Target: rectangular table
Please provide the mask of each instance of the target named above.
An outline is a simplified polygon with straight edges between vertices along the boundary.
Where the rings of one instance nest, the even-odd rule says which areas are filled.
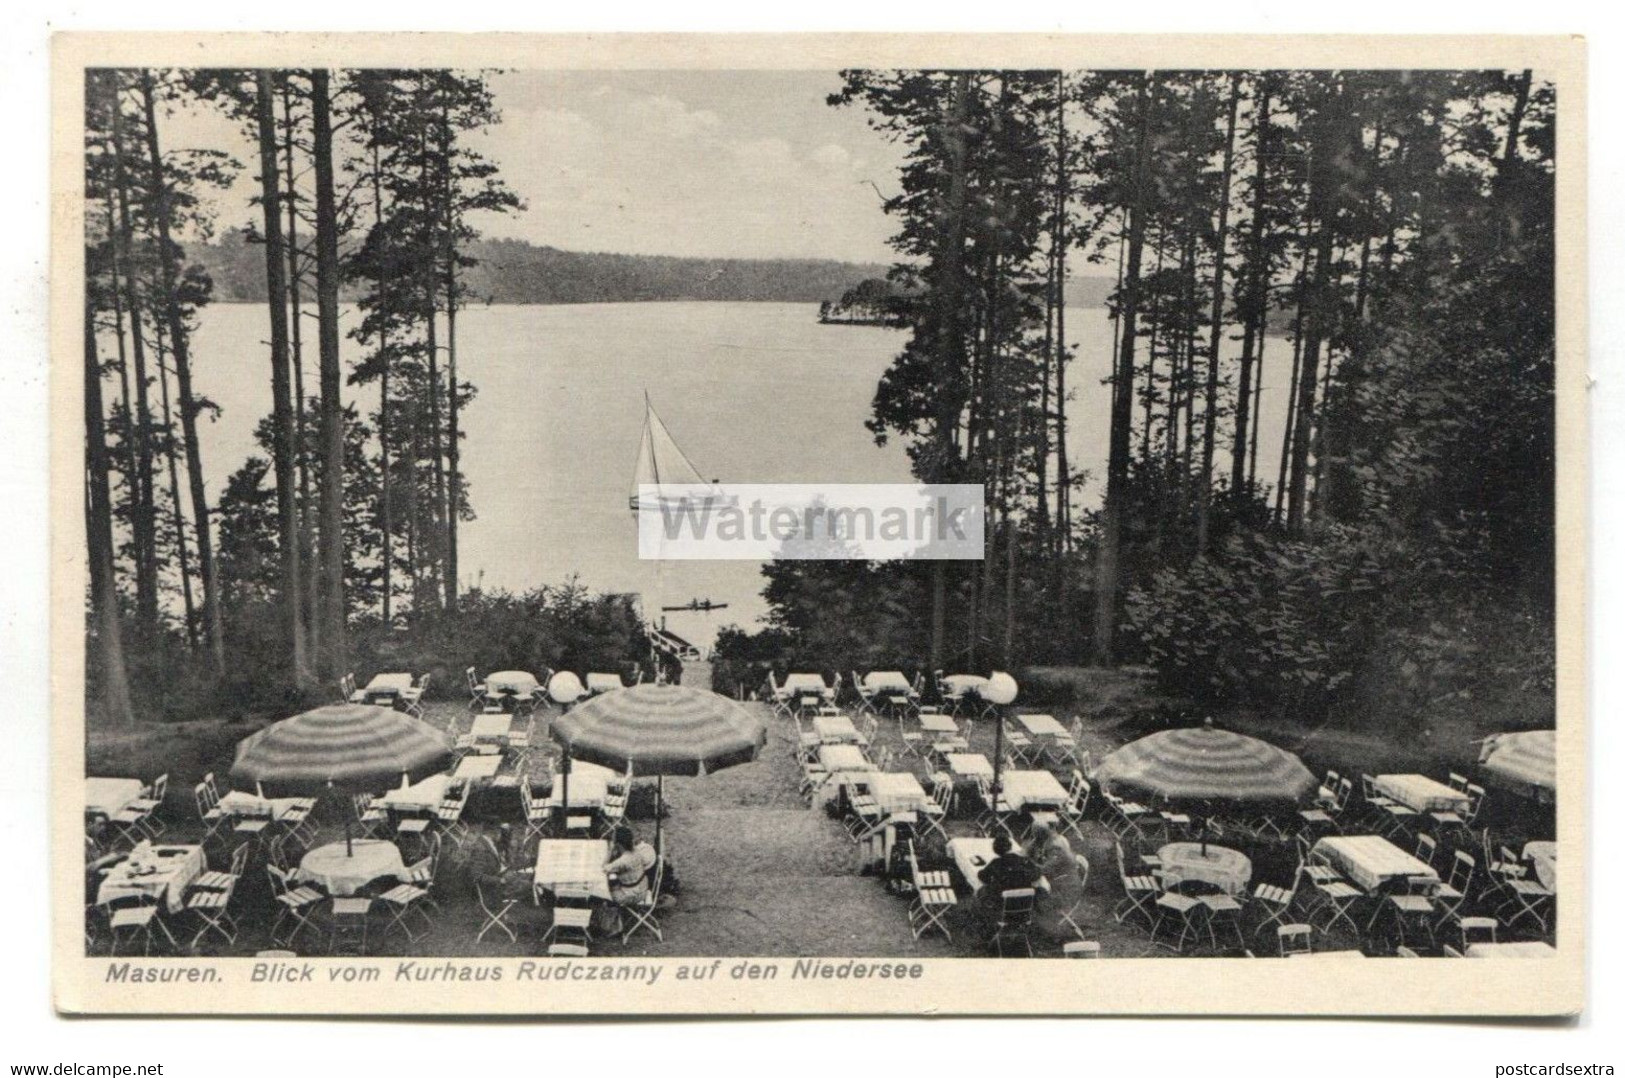
[[[1393,774],[1377,776],[1373,781],[1373,786],[1380,793],[1418,812],[1466,812],[1469,802],[1467,795],[1422,774]]]
[[[1048,738],[1067,735],[1067,729],[1052,716],[1047,714],[1021,714],[1016,717],[1018,721],[1033,737]]]
[[[875,772],[865,777],[871,794],[883,812],[887,814],[922,811],[929,797],[912,772]]]
[[[507,712],[500,711],[478,714],[473,718],[470,732],[476,740],[505,740],[510,736],[511,718]]]
[[[813,718],[812,722],[814,730],[823,744],[855,744],[859,742],[860,735],[849,717],[844,715],[820,715]]]
[[[382,699],[387,698],[393,702],[413,687],[413,678],[410,673],[400,672],[389,672],[375,675],[363,689],[364,699],[371,703],[375,698]]]
[[[295,798],[264,798],[257,795],[235,790],[228,792],[220,798],[219,807],[225,812],[234,816],[264,818],[279,820],[301,799]]]
[[[501,755],[470,755],[465,757],[458,763],[452,777],[456,779],[487,779],[493,777],[500,768],[503,761]]]
[[[964,879],[973,890],[981,891],[981,870],[995,858],[992,839],[978,836],[951,839],[947,844],[947,851]],[[1039,878],[1037,890],[1048,891],[1050,887],[1047,879]]]
[[[543,891],[555,891],[561,887],[584,890],[593,897],[607,900],[611,897],[609,882],[603,866],[608,859],[609,845],[601,840],[544,839],[537,844],[537,859],[533,873],[533,890],[538,900]]]
[[[1322,837],[1315,845],[1312,852],[1320,854],[1357,886],[1369,893],[1396,879],[1421,878],[1438,882],[1439,876],[1430,866],[1397,847],[1383,837],[1374,835]]]
[[[592,809],[601,807],[607,798],[608,783],[617,776],[615,772],[602,766],[583,761],[572,761],[569,779],[569,803],[571,808]],[[562,774],[554,773],[552,788],[544,803],[552,807],[560,807],[563,803],[561,798],[565,779]]]
[[[1521,856],[1532,865],[1541,884],[1549,890],[1556,892],[1557,876],[1556,868],[1557,852],[1557,844],[1551,841],[1535,840],[1526,843]]]
[[[1555,958],[1558,953],[1554,947],[1542,941],[1515,941],[1500,943],[1478,943],[1469,945],[1464,953],[1466,957],[1483,959],[1504,958],[1524,959],[1529,958]]]
[[[435,810],[445,797],[452,776],[443,773],[430,776],[413,785],[394,788],[375,799],[375,807],[401,812],[422,812]]]
[[[1048,770],[1013,770],[1004,772],[1000,778],[1002,792],[1006,800],[1018,811],[1029,808],[1055,808],[1067,803],[1067,792]]]
[[[951,773],[957,777],[970,778],[981,777],[991,780],[993,776],[993,766],[984,754],[977,753],[949,753],[946,758]]]
[[[87,777],[85,792],[86,813],[110,818],[122,811],[132,802],[140,798],[147,787],[140,779],[128,778]]]
[[[868,760],[857,746],[844,744],[826,744],[819,748],[819,759],[823,766],[832,774],[843,772],[872,772],[876,770],[875,765]]]
[[[922,713],[918,718],[921,729],[927,732],[955,735],[959,732],[954,720],[951,716],[939,713]]]
[[[187,887],[208,868],[202,845],[168,845],[152,846],[144,844],[138,846],[127,859],[115,865],[104,877],[98,889],[97,904],[102,905],[125,898],[147,898],[164,901],[170,913],[175,913],[183,907]]]

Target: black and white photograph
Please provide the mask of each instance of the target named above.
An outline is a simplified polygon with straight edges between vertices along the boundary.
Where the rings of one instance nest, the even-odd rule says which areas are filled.
[[[314,48],[268,67],[198,48],[138,64],[80,49],[59,77],[59,188],[73,199],[55,365],[70,374],[70,504],[58,514],[58,640],[77,653],[59,691],[57,795],[59,833],[58,960],[83,986],[71,1009],[306,1009],[274,988],[315,968],[349,971],[345,1011],[525,1010],[500,993],[602,979],[623,1010],[770,1007],[813,985],[884,1012],[910,981],[1046,985],[1039,1011],[1113,1010],[1093,989],[1113,968],[1187,977],[1188,996],[1159,1010],[1235,1010],[1205,985],[1319,983],[1250,1010],[1381,1010],[1384,980],[1530,984],[1524,995],[1468,991],[1428,1007],[1442,1013],[1543,1014],[1575,1006],[1584,922],[1577,701],[1563,700],[1565,551],[1560,386],[1578,358],[1566,344],[1560,168],[1578,44],[1513,40],[1488,62],[1418,63],[1425,49],[1277,50],[1274,64],[1068,49],[914,64],[828,47],[757,62],[577,63],[548,42],[434,63]]]

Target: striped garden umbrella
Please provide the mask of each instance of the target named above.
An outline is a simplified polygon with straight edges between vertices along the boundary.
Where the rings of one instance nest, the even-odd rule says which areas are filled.
[[[1303,803],[1316,791],[1319,782],[1295,755],[1259,739],[1214,728],[1209,719],[1201,727],[1157,732],[1126,745],[1104,758],[1095,774],[1095,780],[1115,793],[1126,792],[1168,802]]]
[[[715,693],[684,686],[645,684],[603,693],[573,708],[552,723],[551,736],[566,749],[567,758],[578,758],[618,770],[632,769],[633,774],[662,777],[670,775],[697,776],[756,759],[766,740],[765,726],[740,705]]]
[[[1486,775],[1498,780],[1500,784],[1544,801],[1549,801],[1556,786],[1555,733],[1552,729],[1499,734],[1486,739],[1480,757],[1480,764]]]
[[[412,782],[447,768],[452,749],[444,733],[401,711],[368,705],[337,704],[320,707],[272,724],[240,742],[229,776],[234,787],[260,790],[263,796],[319,796],[332,788],[357,793],[384,789],[403,780]]]

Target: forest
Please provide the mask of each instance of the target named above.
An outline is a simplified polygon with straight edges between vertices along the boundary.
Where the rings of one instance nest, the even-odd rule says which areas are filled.
[[[1444,701],[1526,692],[1551,707],[1554,564],[1554,91],[1531,71],[852,71],[828,104],[861,111],[878,137],[900,144],[907,158],[886,209],[895,222],[892,311],[908,323],[908,340],[875,390],[869,426],[876,440],[902,439],[921,481],[984,483],[990,524],[989,554],[981,563],[777,563],[766,568],[771,624],[760,632],[728,631],[718,654],[733,663],[964,670],[1138,664],[1197,705],[1399,724]],[[1062,289],[1089,267],[1112,274],[1110,377],[1104,387],[1071,383]],[[1287,367],[1285,436],[1260,444],[1265,355]],[[1109,429],[1105,475],[1082,474],[1066,456],[1069,423]]]
[[[467,296],[492,304],[541,304],[673,301],[818,302],[886,269],[882,266],[809,259],[728,259],[566,251],[517,239],[476,237],[468,245],[463,287]],[[265,294],[265,261],[250,235],[230,230],[211,242],[190,246],[188,253],[213,280],[216,299],[221,302],[260,302]],[[359,282],[341,281],[340,300],[350,302],[362,294]]]
[[[1384,723],[1501,687],[1550,697],[1554,657],[1554,92],[1531,71],[844,71],[830,100],[906,151],[883,208],[893,221],[893,266],[794,271],[711,297],[685,292],[689,267],[629,256],[579,256],[483,238],[477,228],[522,206],[469,135],[501,120],[483,75],[439,70],[97,70],[85,84],[85,376],[88,701],[93,725],[271,709],[311,698],[356,666],[383,659],[459,677],[472,638],[500,642],[490,660],[538,668],[633,660],[648,652],[633,602],[561,581],[515,597],[460,589],[458,532],[475,508],[461,465],[461,414],[478,390],[459,369],[459,314],[472,304],[635,294],[647,298],[762,298],[815,280],[807,301],[834,300],[866,277],[885,276],[899,352],[875,388],[867,427],[878,442],[900,441],[919,480],[984,484],[990,524],[988,556],[978,563],[779,562],[764,568],[770,624],[722,633],[719,660],[835,669],[1141,666],[1192,700],[1314,717],[1350,710]],[[264,305],[266,347],[242,368],[272,389],[254,455],[209,498],[197,430],[216,406],[192,384],[192,340],[200,308],[226,297]],[[1114,329],[1106,384],[1077,379],[1065,316],[1080,291],[1105,301]],[[166,122],[180,107],[219,109],[258,151],[253,160],[167,147]],[[250,232],[217,238],[207,206],[245,168],[257,178]],[[1260,437],[1264,366],[1284,372],[1286,429],[1277,443]],[[1110,435],[1103,476],[1068,459],[1068,429],[1096,423]],[[360,363],[340,365],[342,333],[363,347]]]
[[[93,724],[119,727],[141,716],[175,719],[271,710],[323,695],[359,659],[409,648],[414,666],[442,671],[469,660],[470,625],[501,626],[508,646],[541,668],[578,650],[620,658],[642,634],[630,602],[565,581],[518,596],[463,593],[458,585],[458,525],[473,514],[460,462],[460,413],[476,390],[458,370],[458,312],[485,299],[469,288],[479,236],[470,219],[517,212],[521,204],[466,136],[501,119],[482,75],[440,71],[101,70],[89,71],[85,88],[86,305],[84,330],[87,548],[90,556],[88,700]],[[205,490],[198,427],[217,407],[192,386],[191,342],[199,309],[217,298],[206,257],[214,232],[206,198],[245,168],[256,170],[256,227],[233,240],[253,252],[268,344],[253,377],[268,377],[274,408],[257,424],[258,453],[233,472],[214,501]],[[217,109],[242,128],[258,159],[242,163],[221,152],[165,149],[165,122],[181,107]],[[365,349],[361,361],[344,370],[339,358],[341,300],[361,308],[348,331]]]

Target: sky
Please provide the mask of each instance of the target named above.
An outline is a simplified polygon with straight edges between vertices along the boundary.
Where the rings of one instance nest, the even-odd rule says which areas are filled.
[[[835,72],[747,71],[515,71],[489,75],[502,122],[471,137],[471,144],[500,167],[502,177],[527,205],[523,212],[478,222],[487,235],[520,239],[570,250],[744,258],[801,257],[877,262],[891,260],[886,240],[895,225],[881,210],[881,192],[895,193],[901,152],[868,127],[861,107],[827,105],[824,98],[841,84]],[[190,110],[171,118],[164,131],[167,146],[225,149],[245,165],[236,183],[217,203],[217,228],[243,226],[254,218],[255,149],[234,124],[209,111]]]

